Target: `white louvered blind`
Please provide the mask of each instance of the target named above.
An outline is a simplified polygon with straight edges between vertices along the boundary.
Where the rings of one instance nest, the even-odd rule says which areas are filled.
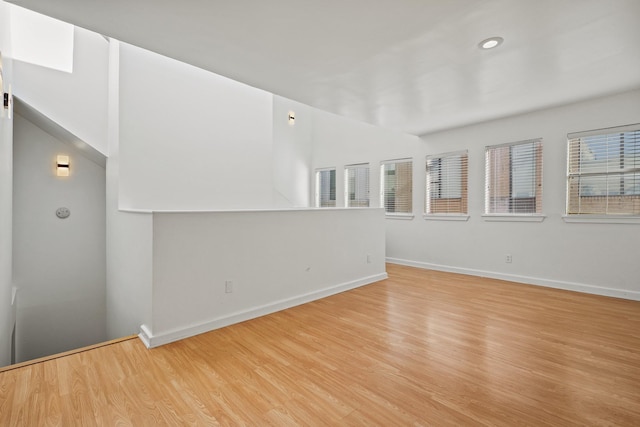
[[[327,169],[321,169],[316,171],[316,207],[336,207],[336,168],[329,168]]]
[[[640,124],[573,134],[568,135],[567,211],[567,215],[584,214],[617,215],[640,215]]]
[[[370,207],[369,164],[357,164],[355,165],[350,165],[345,167],[345,174],[346,178],[345,183],[345,207]]]
[[[397,214],[408,214],[412,213],[412,159],[403,159],[383,162],[381,166],[381,195],[382,205],[385,209],[386,213],[390,215]]]
[[[426,214],[467,214],[467,205],[468,155],[467,151],[463,151],[432,156],[427,156],[426,161]]]
[[[532,140],[486,147],[485,154],[486,165],[485,212],[489,214],[541,214],[542,207],[542,139]]]

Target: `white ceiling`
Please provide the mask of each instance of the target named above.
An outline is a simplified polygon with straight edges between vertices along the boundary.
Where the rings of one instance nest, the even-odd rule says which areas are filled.
[[[99,1],[75,0],[12,0],[11,2],[100,33],[169,56],[262,89],[334,113],[413,134],[431,132],[640,87],[640,0],[204,0],[121,0]],[[481,51],[476,44],[490,36],[501,36],[506,41],[495,50]],[[180,82],[173,82],[173,90],[179,91]]]

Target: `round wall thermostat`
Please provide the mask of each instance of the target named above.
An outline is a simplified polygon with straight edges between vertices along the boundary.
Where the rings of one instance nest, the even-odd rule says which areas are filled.
[[[65,219],[69,217],[70,215],[70,211],[69,209],[65,207],[61,207],[56,210],[56,216],[61,219]]]

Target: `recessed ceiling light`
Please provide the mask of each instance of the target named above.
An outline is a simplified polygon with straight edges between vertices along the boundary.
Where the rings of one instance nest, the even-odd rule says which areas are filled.
[[[491,49],[496,47],[500,45],[504,41],[503,38],[499,37],[491,37],[480,42],[478,46],[482,49]]]

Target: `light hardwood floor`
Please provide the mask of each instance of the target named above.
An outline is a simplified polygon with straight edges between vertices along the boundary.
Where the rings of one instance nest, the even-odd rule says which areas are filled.
[[[0,373],[0,426],[91,425],[120,426],[193,425],[325,425],[440,426],[493,425],[568,426],[603,425],[640,426],[640,302],[587,295],[487,279],[388,265],[389,279],[325,299],[147,351],[136,338]]]

